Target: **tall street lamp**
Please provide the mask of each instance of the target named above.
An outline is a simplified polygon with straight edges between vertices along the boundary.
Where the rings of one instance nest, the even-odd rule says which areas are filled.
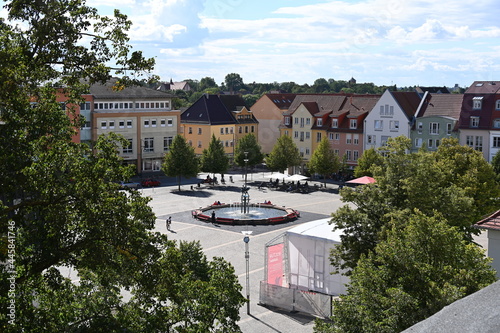
[[[250,315],[250,293],[249,272],[249,245],[250,237],[249,237],[252,233],[252,231],[242,231],[242,232],[245,236],[243,240],[245,244],[245,249],[246,269],[246,284],[247,304],[247,314]]]

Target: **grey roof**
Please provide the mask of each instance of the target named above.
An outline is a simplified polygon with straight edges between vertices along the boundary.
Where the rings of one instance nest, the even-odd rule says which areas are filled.
[[[500,280],[488,286],[445,307],[440,311],[428,318],[403,331],[405,333],[474,333],[478,332],[485,333],[500,333]]]
[[[463,94],[431,94],[431,97],[429,101],[425,110],[424,117],[435,116],[439,116],[450,117],[454,119],[459,119],[462,106]]]
[[[172,94],[161,91],[140,86],[136,86],[126,87],[124,89],[116,91],[112,89],[112,88],[116,81],[116,79],[109,81],[105,85],[99,84],[95,84],[90,87],[90,94],[94,96],[95,99],[127,99],[131,100],[150,99],[162,99],[175,97]]]
[[[346,95],[316,94],[310,94],[306,95],[297,95],[290,106],[288,110],[283,115],[292,115],[296,110],[299,106],[305,102],[315,102],[317,105],[319,111],[325,110],[330,111],[335,111],[339,110],[342,106],[346,98]]]
[[[465,94],[493,94],[498,92],[500,88],[500,81],[474,81],[472,85],[465,91]]]

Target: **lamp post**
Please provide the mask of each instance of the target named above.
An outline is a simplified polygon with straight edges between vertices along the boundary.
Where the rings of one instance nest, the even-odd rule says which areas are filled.
[[[245,177],[244,182],[246,188],[247,180],[247,164],[249,160],[247,156],[248,156],[248,152],[245,151],[244,153],[245,157],[244,161],[245,163]]]
[[[252,233],[252,231],[242,231],[242,232],[245,236],[243,240],[245,244],[245,249],[246,269],[246,285],[247,305],[247,314],[250,315],[250,293],[249,272],[249,245],[250,237],[249,237]]]

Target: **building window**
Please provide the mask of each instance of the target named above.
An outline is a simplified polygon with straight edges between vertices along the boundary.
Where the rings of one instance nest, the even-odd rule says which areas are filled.
[[[107,129],[107,121],[101,121],[101,129]]]
[[[160,121],[160,125],[161,127],[165,127],[166,125],[166,120],[165,119],[161,119]]]
[[[322,118],[318,118],[317,121],[317,126],[322,126],[322,121],[323,119]]]
[[[357,127],[357,119],[350,119],[350,129],[356,129]]]
[[[305,154],[308,155],[310,155],[310,149],[308,148],[305,149]]]
[[[391,136],[382,136],[381,139],[381,145],[385,145],[390,137]]]
[[[198,141],[198,148],[202,148],[202,141]]]
[[[248,126],[245,126],[245,133],[248,133]]]
[[[493,136],[493,148],[500,148],[500,138],[499,136],[495,136],[494,138]]]
[[[482,107],[482,103],[483,97],[473,97],[473,109],[478,110],[480,110]]]
[[[114,120],[110,120],[109,123],[109,129],[114,129],[115,127],[115,122]]]
[[[124,154],[132,154],[133,152],[133,139],[127,139],[128,143],[128,145],[123,147],[122,152]]]
[[[418,148],[422,146],[422,138],[416,138],[415,141],[415,147],[419,147]]]
[[[381,120],[375,120],[374,125],[375,130],[379,130],[379,131],[383,129],[383,121]]]
[[[252,124],[251,129],[251,133],[254,133],[255,132],[255,128]]]
[[[311,119],[310,118],[306,118],[306,125],[310,125],[311,123]]]
[[[144,141],[144,147],[143,151],[146,152],[154,152],[154,138],[145,138]]]
[[[383,116],[392,116],[394,113],[394,106],[392,106],[385,104],[387,105],[381,105],[380,108],[380,115]]]
[[[306,132],[306,140],[309,140],[310,138],[310,132]]]
[[[475,143],[475,147],[474,149],[478,151],[482,151],[483,149],[482,150],[483,142],[482,144],[483,140],[483,137],[481,136],[477,136],[475,137],[476,141]]]
[[[242,132],[242,127],[239,127],[238,130],[239,134],[243,133]]]
[[[285,117],[284,121],[285,119],[285,125],[290,125],[290,117]]]
[[[376,142],[376,136],[374,135],[367,135],[367,139],[366,140],[367,144],[369,144],[374,145]]]
[[[352,135],[350,134],[346,134],[346,144],[352,144]]]
[[[318,132],[317,135],[316,141],[319,142],[320,142],[322,137],[322,133],[320,132]]]
[[[171,145],[173,141],[173,137],[169,136],[171,137],[164,137],[163,140],[163,149],[164,151],[168,151],[169,150]]]
[[[399,129],[399,121],[390,121],[389,126],[390,124],[390,130],[393,131],[398,131]]]
[[[189,127],[188,130],[188,134],[192,134],[192,127]]]
[[[151,121],[151,125],[152,127],[156,127],[157,125],[157,120],[156,119],[152,119]]]
[[[340,133],[335,133],[335,140],[338,140],[336,141],[340,140]]]
[[[91,110],[91,103],[89,102],[83,102],[85,103],[80,103],[80,110]]]
[[[359,151],[353,151],[353,160],[356,161],[359,159]]]
[[[334,149],[334,154],[337,154],[335,155],[340,156],[340,150],[338,149]]]
[[[127,128],[132,128],[132,120],[127,120]]]
[[[345,155],[346,153],[346,159],[347,161],[351,161],[352,159],[352,152],[350,150],[346,150]]]
[[[202,133],[202,128],[198,128],[198,135],[201,135]]]
[[[474,147],[474,137],[472,136],[468,136],[470,135],[466,136],[466,145],[472,148]]]
[[[359,134],[354,134],[353,137],[353,143],[354,145],[358,145],[359,143]]]
[[[436,139],[435,142],[435,147],[438,148],[440,144],[440,140],[438,139]]]
[[[433,139],[428,139],[428,148],[433,148]]]
[[[300,118],[300,127],[304,127],[304,118]]]
[[[304,132],[301,131],[300,134],[300,141],[304,141]]]
[[[334,133],[329,133],[329,140],[333,140],[334,138]]]
[[[500,128],[500,119],[495,119],[493,123],[494,128]]]
[[[296,138],[297,140],[298,136],[298,131],[294,131],[294,138]]]
[[[233,134],[234,130],[232,126],[230,129],[230,134]]]
[[[224,128],[220,128],[220,134],[223,135],[224,133]]]
[[[332,128],[338,128],[338,119],[334,118],[333,120],[332,118]]]
[[[189,140],[188,142],[189,146],[191,146],[192,148],[193,143],[192,145],[192,140]]]
[[[294,124],[297,125],[299,124],[299,118],[294,118]]]
[[[497,100],[495,104],[495,108],[496,110],[500,110],[500,99],[498,100]]]
[[[148,118],[148,120],[144,120],[144,127],[148,128],[150,123],[149,120]]]
[[[447,126],[446,133],[447,135],[451,135],[452,129],[452,123],[448,123],[446,124]]]
[[[417,130],[418,134],[422,134],[423,127],[423,123],[422,122],[418,122],[417,126]]]
[[[434,122],[430,122],[432,123],[429,123],[429,134],[434,135],[438,135],[439,133],[439,123]]]
[[[167,119],[167,126],[173,126],[173,119]]]
[[[123,129],[125,126],[125,121],[124,120],[120,120],[119,123],[119,128]]]
[[[479,127],[479,120],[480,118],[476,116],[471,116],[470,119],[470,126],[475,128]]]
[[[82,129],[90,129],[91,127],[91,122],[89,121],[85,121],[82,127]]]

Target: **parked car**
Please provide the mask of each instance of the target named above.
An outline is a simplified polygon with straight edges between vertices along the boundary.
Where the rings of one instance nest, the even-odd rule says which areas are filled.
[[[136,189],[140,187],[141,185],[140,183],[134,182],[125,182],[121,181],[120,184],[121,188],[125,189],[128,188],[136,188]]]
[[[141,184],[144,187],[155,187],[160,185],[162,183],[158,180],[154,179],[146,179],[142,181]]]

